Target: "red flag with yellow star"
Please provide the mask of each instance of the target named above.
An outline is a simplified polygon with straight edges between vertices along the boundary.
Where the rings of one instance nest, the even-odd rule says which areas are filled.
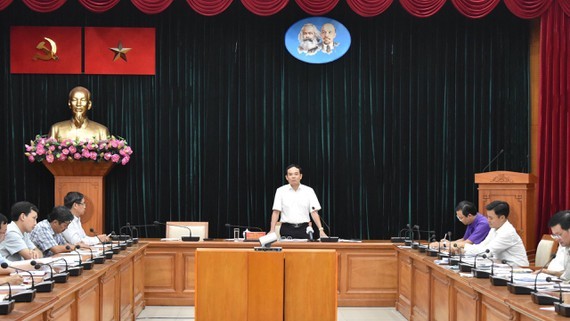
[[[10,69],[12,74],[81,74],[81,27],[62,27],[14,26],[10,28]]]
[[[130,28],[114,27],[110,28],[102,27],[85,27],[84,49],[85,65],[85,74],[112,74],[135,75],[155,75],[155,28]]]

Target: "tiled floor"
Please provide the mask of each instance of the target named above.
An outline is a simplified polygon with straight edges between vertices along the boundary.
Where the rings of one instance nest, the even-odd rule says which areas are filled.
[[[393,308],[378,308],[374,307],[368,308],[344,307],[340,307],[338,310],[338,321],[406,321],[404,317]],[[167,321],[194,320],[194,306],[147,306],[141,313],[136,320],[139,321]]]

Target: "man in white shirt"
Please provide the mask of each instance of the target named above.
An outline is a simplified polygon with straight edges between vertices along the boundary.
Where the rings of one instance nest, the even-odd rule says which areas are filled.
[[[64,199],[64,205],[69,208],[74,217],[72,221],[67,228],[62,234],[65,240],[70,244],[83,246],[88,245],[94,245],[99,243],[108,241],[107,236],[103,234],[96,236],[87,236],[81,224],[81,217],[85,214],[86,206],[84,195],[79,192],[68,192]]]
[[[300,239],[308,239],[307,229],[311,216],[319,231],[320,237],[327,237],[322,226],[318,212],[321,208],[315,193],[311,187],[301,184],[302,174],[302,168],[298,165],[292,164],[287,167],[285,177],[289,184],[279,187],[276,191],[273,207],[270,232],[274,232],[277,221],[280,219],[281,223],[280,233],[282,237],[290,237]]]
[[[0,255],[9,261],[15,261],[35,259],[43,256],[40,250],[38,250],[31,240],[29,234],[37,224],[37,219],[39,210],[35,205],[29,202],[23,201],[14,204],[11,209],[11,216],[12,222],[8,224],[5,239],[0,245]]]
[[[509,210],[509,204],[503,201],[494,201],[486,206],[488,223],[491,228],[488,235],[481,243],[476,245],[465,244],[465,254],[469,254],[474,255],[489,250],[491,255],[496,259],[501,260],[505,260],[511,264],[519,266],[528,266],[529,264],[524,245],[520,237],[513,226],[508,220]]]
[[[551,229],[552,235],[551,235],[554,240],[558,241],[559,245],[558,250],[556,254],[556,258],[548,265],[547,269],[546,269],[541,272],[557,276],[565,280],[570,280],[570,211],[568,210],[558,212],[551,217],[548,224]]]

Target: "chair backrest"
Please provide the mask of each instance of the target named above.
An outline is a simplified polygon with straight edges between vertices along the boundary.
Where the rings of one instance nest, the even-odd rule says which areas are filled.
[[[204,238],[208,238],[208,222],[197,222],[171,221],[167,221],[166,224],[166,238],[179,238],[183,236],[188,236],[189,232],[186,227],[190,228],[193,236],[199,236],[201,242]]]
[[[540,267],[544,266],[550,259],[551,255],[557,251],[558,243],[551,238],[550,235],[544,235],[538,245],[536,250],[535,259],[535,266]]]

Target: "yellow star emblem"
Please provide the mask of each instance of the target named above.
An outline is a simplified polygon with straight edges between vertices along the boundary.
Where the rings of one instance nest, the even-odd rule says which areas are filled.
[[[125,61],[127,61],[127,57],[126,54],[133,48],[124,48],[122,42],[120,41],[119,40],[118,45],[116,48],[108,48],[115,54],[114,57],[113,61],[117,61],[120,58],[124,60]]]

